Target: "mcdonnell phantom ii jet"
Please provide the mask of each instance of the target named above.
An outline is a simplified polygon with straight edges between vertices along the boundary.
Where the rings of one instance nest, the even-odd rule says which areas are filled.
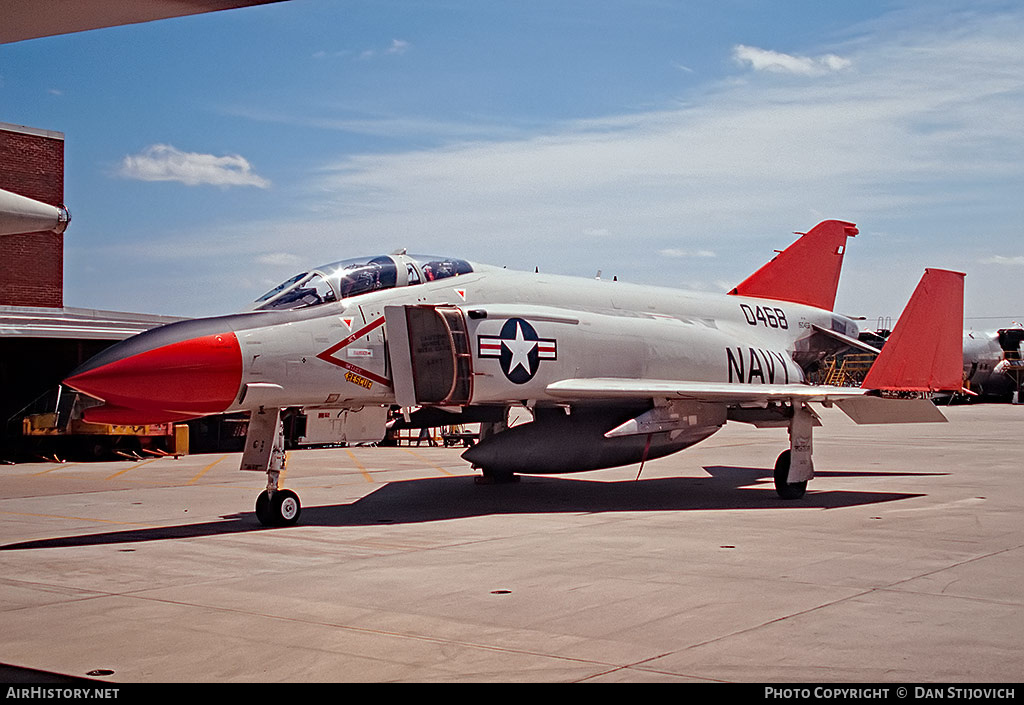
[[[961,390],[963,273],[928,268],[892,334],[860,388],[809,384],[809,376],[827,355],[849,348],[863,348],[855,320],[832,311],[847,239],[858,232],[854,224],[831,219],[818,224],[727,294],[696,293],[610,281],[518,272],[447,258],[399,253],[338,262],[294,276],[258,299],[249,312],[183,321],[150,330],[110,347],[72,373],[65,384],[105,402],[85,412],[89,422],[138,424],[175,421],[228,412],[251,412],[241,469],[266,472],[267,488],[256,500],[256,516],[265,525],[295,524],[301,509],[296,493],[278,486],[284,457],[282,408],[333,409],[344,418],[344,440],[370,442],[384,438],[390,410],[399,409],[410,428],[481,422],[481,440],[462,455],[488,483],[515,480],[517,474],[569,473],[640,463],[676,452],[710,437],[729,420],[789,429],[790,445],[779,455],[774,472],[776,491],[785,499],[801,498],[812,475],[812,428],[820,423],[810,404],[837,405],[858,423],[945,421],[928,398],[893,398],[889,391]],[[514,405],[532,411],[532,421],[509,427],[507,413]]]
[[[1010,402],[1016,393],[1019,398],[1024,382],[1024,351],[1021,346],[1024,341],[1024,329],[1018,325],[993,331],[963,331],[963,359],[965,384],[973,394],[970,398],[976,400]]]

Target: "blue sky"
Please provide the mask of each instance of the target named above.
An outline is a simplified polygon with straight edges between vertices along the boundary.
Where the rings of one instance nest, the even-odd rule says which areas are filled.
[[[859,3],[635,0],[619,2],[432,2],[292,0],[271,5],[0,45],[0,121],[59,131],[66,135],[66,200],[74,218],[65,239],[65,305],[192,316],[240,311],[267,288],[310,265],[397,249],[448,254],[512,268],[605,278],[712,291],[727,290],[819,221],[837,217],[857,223],[861,233],[849,246],[836,310],[869,318],[897,316],[926,266],[967,272],[967,327],[990,328],[1024,320],[1021,280],[1024,275],[1024,6],[1014,1],[867,1]]]

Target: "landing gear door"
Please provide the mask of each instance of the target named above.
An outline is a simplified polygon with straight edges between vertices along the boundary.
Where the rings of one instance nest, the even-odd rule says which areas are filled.
[[[385,317],[396,401],[399,406],[456,405],[469,403],[472,393],[472,359],[465,319],[461,310],[450,306],[417,305],[413,306],[385,306]]]
[[[406,314],[407,306],[385,306],[384,311],[386,332],[396,404],[402,407],[412,407],[417,405],[416,399],[411,357],[408,324]]]

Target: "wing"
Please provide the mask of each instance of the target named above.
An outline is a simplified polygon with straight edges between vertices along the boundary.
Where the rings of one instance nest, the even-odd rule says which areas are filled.
[[[611,378],[566,379],[549,385],[546,390],[553,396],[567,400],[610,399],[682,399],[740,407],[766,406],[770,402],[796,404],[816,402],[829,406],[834,404],[858,424],[943,422],[947,419],[930,400],[922,398],[908,399],[882,398],[873,390],[862,388],[799,384],[768,385]]]
[[[553,383],[546,388],[552,396],[569,399],[679,398],[740,405],[759,405],[772,401],[795,401],[828,403],[843,399],[865,396],[870,390],[860,388],[797,384],[785,384],[771,385],[680,381],[613,378],[592,378],[588,379],[569,379]]]
[[[72,2],[65,0],[11,0],[3,5],[4,20],[0,25],[0,44],[35,38],[202,13],[270,3],[278,0],[137,0],[128,3],[123,0],[92,0]]]

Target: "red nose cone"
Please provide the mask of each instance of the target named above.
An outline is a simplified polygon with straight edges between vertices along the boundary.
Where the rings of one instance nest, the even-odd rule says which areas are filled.
[[[140,411],[152,416],[154,412],[187,416],[199,416],[222,412],[230,406],[239,392],[242,370],[240,347],[234,332],[188,339],[126,357],[78,374],[64,381],[68,386],[105,401],[108,406]]]

